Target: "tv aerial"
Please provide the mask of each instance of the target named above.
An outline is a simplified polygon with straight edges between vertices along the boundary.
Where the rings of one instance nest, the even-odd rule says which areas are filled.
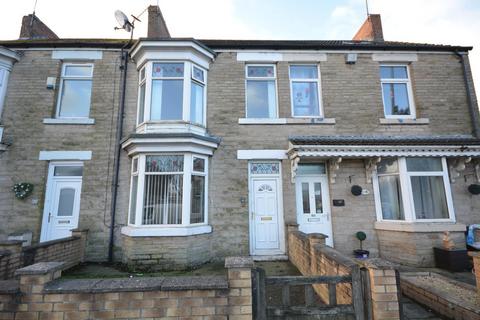
[[[127,32],[131,33],[131,38],[133,38],[133,32],[135,25],[135,21],[141,22],[141,20],[137,17],[133,15],[131,15],[132,19],[131,22],[129,19],[125,13],[124,13],[120,10],[116,10],[115,13],[115,17],[117,21],[119,26],[114,28],[116,30],[124,30]],[[138,16],[142,15],[146,10],[146,8],[142,13]]]

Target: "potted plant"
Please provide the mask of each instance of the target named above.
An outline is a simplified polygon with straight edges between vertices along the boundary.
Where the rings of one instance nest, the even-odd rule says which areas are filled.
[[[354,250],[354,254],[355,258],[361,259],[365,259],[369,257],[369,251],[367,250],[363,250],[363,241],[366,240],[366,236],[365,232],[361,231],[360,231],[356,233],[356,237],[360,242],[360,249],[358,249]]]

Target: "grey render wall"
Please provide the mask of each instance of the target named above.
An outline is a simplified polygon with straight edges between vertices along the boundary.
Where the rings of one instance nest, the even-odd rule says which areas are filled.
[[[34,242],[39,240],[48,166],[48,161],[38,161],[40,150],[57,151],[65,151],[92,150],[92,160],[84,162],[84,171],[81,198],[80,227],[89,229],[87,249],[87,260],[105,260],[108,240],[108,228],[110,221],[111,178],[113,162],[113,153],[119,92],[120,73],[119,68],[119,52],[111,51],[104,51],[102,60],[94,60],[93,87],[90,117],[95,119],[95,125],[47,125],[42,122],[44,118],[49,118],[54,115],[57,90],[46,90],[46,81],[49,76],[60,77],[61,61],[52,59],[52,50],[22,51],[22,58],[14,66],[10,79],[2,122],[5,126],[5,136],[14,142],[0,157],[0,235],[4,237],[13,231],[30,230],[34,232]],[[15,199],[11,187],[18,182],[30,182],[34,184],[34,192],[30,197],[24,200]],[[37,198],[38,204],[32,203]]]

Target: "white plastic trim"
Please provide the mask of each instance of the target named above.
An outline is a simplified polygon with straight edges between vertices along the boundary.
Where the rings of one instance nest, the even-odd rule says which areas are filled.
[[[88,60],[98,60],[103,58],[103,52],[99,50],[91,51],[93,50],[55,50],[53,51],[52,52],[52,59],[65,59]]]
[[[201,225],[197,226],[193,225],[189,226],[179,226],[170,226],[166,227],[162,226],[143,226],[139,227],[129,226],[122,227],[121,232],[123,234],[132,237],[159,236],[188,236],[202,234],[211,233],[213,228],[209,225]]]
[[[91,160],[92,156],[92,151],[40,151],[39,156],[39,160],[48,160],[46,161],[55,160]]]
[[[280,160],[287,159],[287,150],[238,150],[237,153],[237,159],[242,160],[253,160],[274,159],[278,159]]]
[[[95,119],[89,118],[79,118],[75,119],[75,118],[70,119],[66,118],[44,118],[43,121],[44,124],[79,124],[90,125],[95,123]]]

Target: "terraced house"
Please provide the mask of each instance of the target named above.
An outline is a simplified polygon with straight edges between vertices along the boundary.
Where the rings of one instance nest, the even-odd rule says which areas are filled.
[[[465,226],[479,222],[480,200],[475,193],[480,177],[480,135],[478,110],[468,58],[469,47],[384,41],[379,15],[370,15],[353,40],[311,41],[208,40],[172,38],[157,6],[148,8],[148,36],[131,41],[110,39],[61,39],[34,15],[25,16],[19,40],[0,42],[0,108],[1,112],[0,195],[0,236],[29,236],[34,244],[70,236],[72,228],[88,229],[86,260],[96,261],[116,260],[133,266],[155,269],[179,269],[192,267],[230,255],[251,255],[259,259],[282,259],[286,254],[286,227],[297,224],[301,232],[327,234],[327,244],[348,255],[359,246],[355,234],[362,230],[367,236],[363,246],[373,256],[415,266],[433,266],[433,247],[441,245],[443,232],[448,230],[457,247],[465,247]]]

